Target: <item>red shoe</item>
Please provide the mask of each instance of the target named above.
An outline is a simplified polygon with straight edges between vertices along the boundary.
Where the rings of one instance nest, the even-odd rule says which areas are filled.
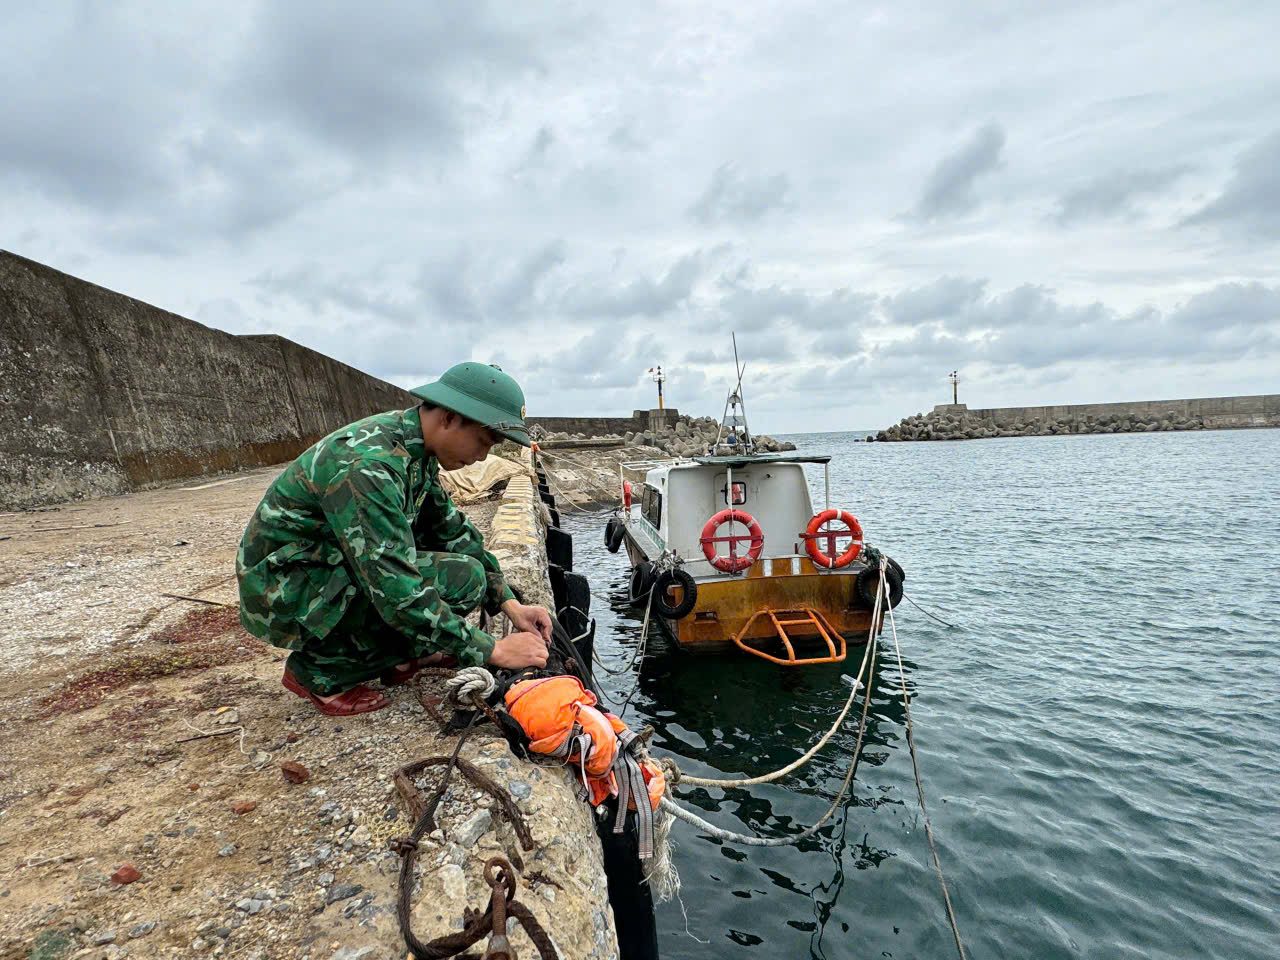
[[[457,666],[457,658],[450,654],[437,653],[413,660],[409,667],[394,667],[380,675],[379,680],[385,687],[398,686],[408,682],[424,667],[433,666],[448,668]]]
[[[286,670],[283,675],[282,683],[285,688],[303,698],[311,701],[323,715],[338,717],[374,712],[390,705],[390,700],[383,694],[361,684],[326,702],[316,695],[307,690]]]

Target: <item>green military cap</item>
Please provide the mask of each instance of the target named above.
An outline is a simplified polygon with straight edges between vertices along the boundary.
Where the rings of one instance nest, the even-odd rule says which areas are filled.
[[[524,394],[517,382],[495,365],[464,361],[453,366],[436,381],[410,390],[414,395],[486,426],[508,439],[526,447],[530,446],[529,429],[524,422],[525,410]]]

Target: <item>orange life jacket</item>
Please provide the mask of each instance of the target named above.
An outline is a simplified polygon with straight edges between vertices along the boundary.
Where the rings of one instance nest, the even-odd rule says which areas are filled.
[[[638,761],[629,748],[636,738],[619,717],[596,709],[597,699],[577,678],[564,675],[518,682],[509,689],[504,698],[508,712],[518,722],[530,740],[529,750],[579,767],[582,783],[581,795],[595,806],[612,797],[619,797],[619,809],[613,832],[621,832],[628,809],[640,811],[634,798],[643,792],[648,802],[639,817],[641,857],[652,856],[652,815],[665,791],[665,774],[653,760]]]

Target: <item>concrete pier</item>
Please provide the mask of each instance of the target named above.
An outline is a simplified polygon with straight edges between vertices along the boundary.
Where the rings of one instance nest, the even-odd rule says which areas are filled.
[[[939,414],[965,412],[979,419],[991,418],[1000,427],[1018,422],[1070,420],[1088,422],[1089,418],[1116,418],[1172,420],[1196,418],[1203,420],[1205,428],[1213,429],[1280,426],[1280,394],[1087,404],[968,409],[964,404],[944,404],[935,406],[933,411]]]
[[[881,441],[952,440],[1068,434],[1112,433],[1280,427],[1280,394],[1112,403],[969,409],[966,404],[937,404],[929,414],[911,416],[867,439]]]
[[[232,562],[245,519],[279,470],[276,466],[208,484],[179,485],[0,517],[0,616],[7,625],[7,658],[0,665],[0,693],[11,707],[0,720],[0,751],[12,761],[0,778],[0,848],[10,853],[0,906],[0,955],[93,958],[229,956],[300,960],[398,960],[406,955],[394,911],[400,862],[387,843],[414,826],[391,783],[394,770],[412,761],[451,753],[457,735],[441,735],[425,704],[448,715],[442,679],[428,678],[387,690],[392,707],[359,717],[328,718],[280,686],[284,651],[264,645],[239,628]],[[577,800],[570,770],[524,763],[486,723],[470,735],[461,754],[507,791],[527,819],[536,847],[525,850],[489,798],[456,776],[437,817],[442,832],[421,844],[412,911],[413,931],[424,941],[458,930],[466,908],[483,909],[489,893],[480,872],[488,855],[520,856],[525,864],[517,896],[553,936],[562,957],[607,960],[619,954],[601,849],[590,808]],[[512,582],[532,602],[553,605],[543,502],[532,475],[512,479],[501,501],[465,507]],[[109,878],[126,863],[138,871],[137,881],[120,885]],[[305,782],[295,783],[281,775],[286,761],[305,768]],[[522,931],[511,938],[521,956],[538,956]]]

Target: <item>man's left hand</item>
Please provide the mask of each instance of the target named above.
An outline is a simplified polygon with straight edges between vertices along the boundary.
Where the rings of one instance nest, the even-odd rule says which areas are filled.
[[[525,631],[539,634],[549,646],[552,628],[550,615],[546,607],[520,604],[516,599],[511,599],[502,604],[501,609],[508,617],[516,631]]]

